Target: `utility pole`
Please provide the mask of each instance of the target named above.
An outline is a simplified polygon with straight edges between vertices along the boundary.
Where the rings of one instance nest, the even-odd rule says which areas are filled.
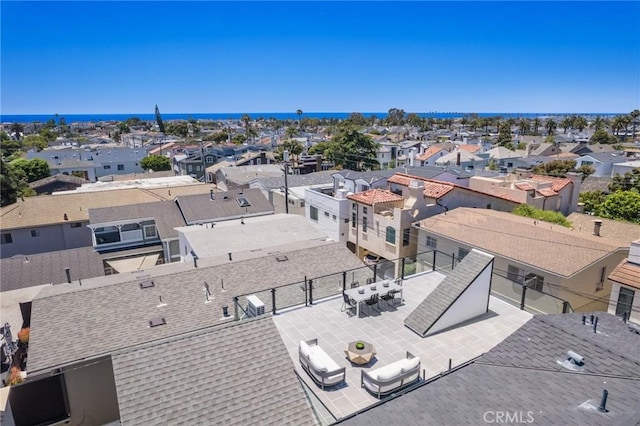
[[[284,169],[285,191],[285,210],[286,214],[289,214],[289,206],[288,185],[288,169],[289,153],[286,149],[283,152]]]

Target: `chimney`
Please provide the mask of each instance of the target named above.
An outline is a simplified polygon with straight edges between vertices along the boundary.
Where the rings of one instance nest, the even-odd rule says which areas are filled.
[[[594,235],[599,236],[600,236],[600,232],[602,224],[602,221],[600,220],[594,220],[594,229],[593,231]]]
[[[457,151],[456,160],[456,166],[460,166],[461,164],[461,155],[460,151]]]
[[[409,152],[409,164],[412,168],[414,166],[414,162],[416,151],[416,149],[415,148],[411,148]]]
[[[68,219],[68,215],[65,213],[64,212],[63,218],[66,222]]]

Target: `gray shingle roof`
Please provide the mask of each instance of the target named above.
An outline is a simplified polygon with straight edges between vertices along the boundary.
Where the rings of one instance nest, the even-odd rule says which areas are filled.
[[[172,201],[159,201],[161,202],[143,203],[105,208],[93,209],[89,209],[89,216],[91,225],[114,222],[125,220],[131,220],[147,218],[154,218],[160,239],[178,238],[178,232],[173,228],[184,226],[185,222],[177,205]],[[201,195],[205,198],[209,195]]]
[[[333,175],[336,171],[321,171],[312,173],[299,175],[288,175],[288,186],[291,188],[299,186],[307,186],[327,184],[333,184]],[[278,189],[284,187],[284,176],[279,176],[277,177],[264,177],[256,179],[255,180],[260,182],[266,189]]]
[[[75,176],[67,175],[59,173],[55,175],[51,176],[29,183],[29,187],[34,188],[38,188],[49,184],[55,182],[73,183],[79,185],[90,182],[88,180]]]
[[[108,353],[130,346],[173,336],[232,320],[234,309],[233,297],[303,281],[305,276],[318,277],[364,266],[362,262],[342,244],[316,241],[312,247],[303,249],[295,245],[285,248],[274,248],[260,252],[262,256],[230,262],[226,259],[207,267],[205,260],[200,261],[197,269],[190,263],[165,264],[144,271],[106,276],[82,282],[81,288],[76,284],[62,284],[44,288],[33,302],[28,366],[31,371],[43,369],[95,355]],[[166,318],[167,324],[160,327],[148,328],[148,320],[161,315]],[[205,281],[209,284],[212,296],[211,302],[206,304],[203,290]],[[139,281],[153,279],[155,286],[144,290],[139,287]],[[296,286],[288,286],[297,298],[298,304],[305,302]],[[228,305],[231,317],[222,318],[222,305]],[[287,261],[278,262],[276,256],[286,254]],[[284,289],[278,289],[278,295],[288,295]],[[158,307],[160,296],[165,306]],[[145,274],[150,278],[136,278]],[[220,284],[223,279],[224,292]]]
[[[0,260],[1,280],[1,292],[45,284],[55,284],[67,281],[64,268],[69,267],[72,280],[85,279],[104,275],[104,268],[101,256],[93,250],[92,246],[82,248],[56,251],[25,256],[16,256]]]
[[[455,269],[418,305],[414,311],[409,314],[405,320],[405,325],[415,332],[424,337],[442,316],[469,287],[474,281],[493,261],[493,256],[492,256],[474,249],[469,252]]]
[[[619,425],[637,425],[640,418],[640,335],[629,332],[629,328],[617,316],[599,312],[599,332],[595,335],[590,326],[581,324],[581,314],[538,315],[490,351],[472,363],[404,395],[346,421],[349,425],[428,424],[451,425],[482,424],[488,422],[483,418],[488,411],[490,420],[495,419],[495,411],[521,412],[526,421],[529,410],[534,424],[549,425],[571,424],[590,425],[614,424]],[[584,372],[572,372],[559,365],[569,349],[585,357]],[[579,406],[589,402],[597,407],[604,388],[609,392],[606,414]]]
[[[200,194],[177,197],[176,201],[188,225],[200,222],[223,220],[261,214],[271,214],[274,210],[273,206],[259,189],[253,189],[249,188],[242,190],[242,194],[238,190],[232,191],[216,193],[213,202],[208,194]],[[251,205],[247,207],[241,207],[236,200],[241,197],[245,198]]]
[[[294,371],[294,366],[271,318],[245,321],[186,337],[184,336],[144,347],[134,348],[112,356],[121,421],[127,425],[168,424],[229,424],[294,425],[315,424],[315,419]]]

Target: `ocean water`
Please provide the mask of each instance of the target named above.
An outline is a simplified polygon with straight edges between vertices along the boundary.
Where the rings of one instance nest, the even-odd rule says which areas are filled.
[[[0,115],[0,122],[4,123],[11,122],[27,123],[34,122],[45,122],[51,119],[57,120],[58,117],[64,117],[66,123],[81,122],[123,121],[134,116],[146,121],[155,121],[155,114],[151,113],[133,114],[117,114],[105,113],[103,114],[59,114],[57,118],[55,114],[22,114],[10,115],[4,114]],[[161,115],[164,121],[192,118],[198,120],[239,120],[246,113],[168,113]],[[503,118],[528,118],[571,115],[573,114],[587,116],[602,116],[606,117],[619,115],[615,113],[477,113],[481,117],[492,117],[499,116]],[[288,113],[275,113],[265,112],[263,113],[247,113],[252,119],[265,118],[275,118],[279,120],[298,120],[296,112]],[[344,112],[304,112],[302,118],[325,118],[346,119],[350,113]],[[429,118],[460,118],[471,113],[453,112],[428,112],[426,113],[417,113],[420,117]],[[367,117],[374,115],[380,118],[388,116],[387,112],[366,112],[361,114]]]

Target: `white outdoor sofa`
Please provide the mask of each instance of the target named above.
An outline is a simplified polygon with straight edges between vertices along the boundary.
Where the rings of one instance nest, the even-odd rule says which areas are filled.
[[[317,339],[313,339],[306,341],[300,341],[299,346],[299,360],[302,367],[319,386],[323,389],[328,386],[333,386],[342,383],[346,380],[346,367],[341,367],[331,358],[325,352],[318,344]]]
[[[368,372],[363,370],[361,372],[361,387],[365,387],[369,391],[379,398],[390,393],[419,379],[420,374],[421,364],[419,357],[413,355],[407,351],[405,358],[388,365],[372,370]]]

